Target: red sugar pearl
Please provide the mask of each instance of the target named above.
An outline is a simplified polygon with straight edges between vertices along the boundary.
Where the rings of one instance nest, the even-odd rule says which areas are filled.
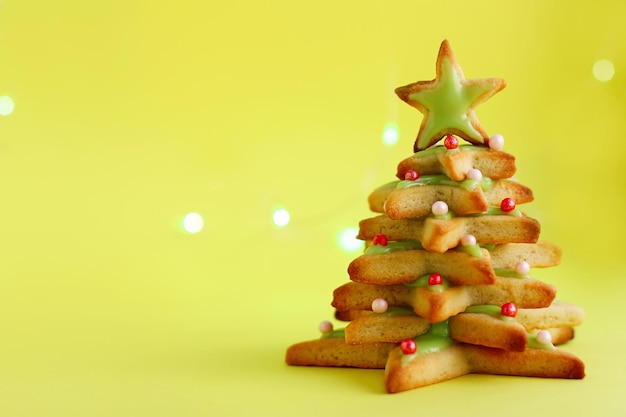
[[[444,139],[444,146],[448,149],[456,149],[458,146],[458,140],[455,136],[449,135]]]
[[[506,302],[508,303],[503,304],[501,308],[501,313],[503,316],[512,317],[512,318],[516,317],[517,313],[517,307],[514,303],[510,302]]]
[[[504,212],[509,212],[515,209],[516,205],[515,201],[511,198],[504,198],[501,202],[500,209]]]
[[[428,285],[439,285],[443,283],[443,279],[441,275],[436,273],[434,273],[430,275],[428,279]]]
[[[382,234],[378,234],[374,236],[373,240],[373,244],[376,245],[387,246],[388,242],[388,239],[386,235]]]
[[[415,341],[413,339],[407,338],[408,339],[404,339],[400,344],[400,347],[401,351],[405,354],[414,354],[417,350],[417,345]]]
[[[417,171],[413,170],[408,170],[405,174],[405,180],[409,180],[414,181],[418,179],[419,179],[419,174]]]

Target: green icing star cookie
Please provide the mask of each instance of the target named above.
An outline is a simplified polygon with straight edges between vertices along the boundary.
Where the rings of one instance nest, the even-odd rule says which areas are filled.
[[[463,73],[455,58],[448,41],[444,40],[441,44],[436,63],[436,79],[429,81],[421,81],[398,88],[394,91],[401,99],[422,112],[424,116],[414,147],[415,152],[425,149],[435,144],[446,135],[451,134],[456,135],[475,145],[487,145],[489,137],[482,127],[474,112],[475,106],[486,100],[506,86],[505,80],[497,78],[476,79],[466,80]]]

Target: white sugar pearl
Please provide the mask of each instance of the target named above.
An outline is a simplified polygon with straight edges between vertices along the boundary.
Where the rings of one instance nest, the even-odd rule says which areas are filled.
[[[461,242],[462,246],[472,246],[477,244],[476,239],[473,235],[469,234],[467,234],[461,238]]]
[[[472,168],[466,173],[466,177],[469,179],[477,181],[481,181],[483,177],[482,173],[480,170],[473,168]]]
[[[376,298],[378,299],[373,300],[371,307],[372,307],[372,311],[376,313],[382,313],[386,312],[388,308],[388,304],[386,300],[381,298]]]
[[[525,275],[529,273],[530,271],[530,265],[525,261],[522,261],[518,262],[515,268],[515,270],[518,274]]]
[[[504,144],[504,140],[503,136],[499,134],[494,134],[489,140],[489,147],[494,150],[500,150],[503,148]]]
[[[330,321],[322,321],[319,325],[319,329],[321,333],[328,333],[332,331],[333,331],[334,326],[333,325]]]
[[[448,206],[445,202],[441,201],[436,201],[432,206],[432,213],[437,216],[444,215],[448,213]]]
[[[551,344],[552,340],[552,337],[549,331],[545,330],[540,330],[536,335],[536,340],[541,344]]]

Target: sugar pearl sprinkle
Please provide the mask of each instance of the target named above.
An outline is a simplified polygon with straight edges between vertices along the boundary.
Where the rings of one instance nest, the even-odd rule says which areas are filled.
[[[536,339],[538,343],[542,344],[547,345],[552,343],[552,337],[549,331],[545,330],[540,330],[536,335]]]
[[[324,334],[332,332],[334,327],[333,328],[333,324],[329,321],[323,321],[319,324],[319,328],[320,332]]]
[[[489,147],[494,150],[500,150],[503,148],[504,144],[504,140],[503,136],[499,134],[494,134],[489,140]]]
[[[466,173],[466,177],[469,179],[477,181],[481,181],[483,177],[482,173],[480,170],[473,168],[472,168]]]
[[[441,201],[436,201],[432,206],[432,212],[435,216],[439,216],[444,215],[448,213],[448,206],[445,202]]]
[[[415,181],[415,180],[419,179],[419,174],[417,171],[413,170],[408,170],[405,174],[405,180]]]
[[[469,233],[461,238],[461,245],[466,247],[468,246],[472,246],[476,245],[477,242],[475,237]]]
[[[529,273],[530,271],[530,265],[525,261],[521,261],[516,264],[515,270],[518,274],[525,275]]]
[[[378,299],[374,299],[371,306],[374,313],[382,313],[386,312],[388,308],[388,304],[386,300],[381,298],[376,298]]]

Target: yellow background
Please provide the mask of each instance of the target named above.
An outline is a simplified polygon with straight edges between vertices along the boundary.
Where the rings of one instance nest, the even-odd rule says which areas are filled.
[[[626,339],[623,322],[626,140],[626,7],[621,0],[578,1],[288,1],[49,1],[5,0],[0,3],[0,94],[14,98],[15,111],[0,121],[0,416],[128,416],[357,415],[419,414],[424,415],[591,415],[624,415],[626,405],[623,395]],[[509,86],[476,110],[487,132],[504,134],[507,150],[518,157],[518,179],[535,191],[535,201],[524,209],[543,223],[542,238],[559,244],[565,252],[561,266],[537,272],[536,276],[557,286],[560,297],[585,307],[588,317],[567,349],[585,359],[588,377],[581,382],[472,375],[399,395],[384,395],[381,371],[285,367],[283,350],[292,343],[317,337],[317,323],[332,316],[331,291],[348,280],[345,268],[358,253],[340,250],[337,233],[369,215],[365,199],[372,188],[394,178],[396,163],[410,154],[422,115],[394,97],[394,87],[434,77],[436,53],[443,38],[448,38],[467,78],[502,77]],[[615,78],[603,84],[592,77],[592,66],[600,58],[614,62]],[[194,235],[182,232],[181,219],[191,211],[204,216],[205,229]],[[399,144],[388,148],[380,139],[389,121],[399,125]],[[272,211],[280,205],[288,209],[292,220],[284,229],[272,225]]]

